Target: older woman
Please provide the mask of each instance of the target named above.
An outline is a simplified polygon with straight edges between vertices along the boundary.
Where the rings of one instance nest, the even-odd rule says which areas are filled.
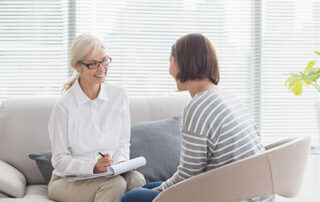
[[[169,71],[172,77],[175,79],[178,90],[183,91],[189,91],[192,99],[183,112],[182,125],[182,144],[180,164],[172,177],[164,182],[154,182],[146,184],[144,188],[131,191],[124,195],[121,202],[151,202],[159,193],[180,182],[207,171],[256,154],[264,150],[259,133],[254,122],[250,116],[246,109],[234,95],[217,87],[220,78],[218,62],[215,51],[210,41],[204,36],[200,34],[189,34],[179,38],[172,47],[170,59],[170,66]],[[248,201],[260,201],[269,202],[273,201],[274,196],[265,196],[252,199]]]
[[[132,171],[112,178],[101,177],[76,181],[69,181],[69,177],[86,174],[101,173],[106,172],[109,166],[129,160],[130,132],[130,120],[128,102],[126,94],[123,89],[104,83],[106,78],[111,58],[106,54],[104,45],[95,36],[83,34],[74,39],[71,51],[70,60],[70,65],[74,68],[75,72],[70,81],[65,84],[64,89],[65,93],[57,102],[52,111],[48,126],[52,150],[52,162],[54,169],[52,177],[48,187],[48,192],[49,198],[58,201],[94,201],[113,202],[120,201],[121,196],[127,191],[145,184],[144,176],[136,171]],[[104,157],[100,156],[99,152],[103,153]]]

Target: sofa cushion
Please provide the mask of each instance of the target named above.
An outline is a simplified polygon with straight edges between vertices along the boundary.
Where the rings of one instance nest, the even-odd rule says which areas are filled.
[[[55,202],[49,199],[48,198],[48,186],[46,185],[42,185],[38,184],[40,185],[31,185],[27,186],[25,195],[23,199],[27,200],[31,202]]]
[[[9,196],[5,194],[0,192],[0,200],[3,198],[11,198]]]
[[[181,140],[181,135],[180,118],[179,116],[171,118],[162,120],[154,121],[149,121],[136,124],[132,125],[131,130],[131,139],[130,158],[134,158],[140,156],[144,156],[147,161],[147,165],[138,169],[145,177],[147,182],[154,181],[163,181],[171,177],[177,169],[180,162]]]
[[[51,150],[46,150],[42,151],[36,152],[29,154],[29,158],[30,158],[36,161],[36,163],[41,173],[44,178],[46,183],[50,183],[49,182],[51,178],[52,172],[54,169],[52,165],[51,160],[52,155]]]
[[[48,199],[48,186],[46,185],[28,185],[26,188],[25,194],[23,198],[17,200],[16,198],[8,198],[0,199],[1,202],[55,202],[52,200]]]
[[[0,192],[13,197],[20,198],[24,196],[26,187],[26,179],[24,175],[18,170],[12,166],[5,162],[0,160]]]

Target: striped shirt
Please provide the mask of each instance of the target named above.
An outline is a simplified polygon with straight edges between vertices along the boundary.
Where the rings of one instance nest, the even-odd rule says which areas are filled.
[[[169,179],[161,184],[161,190],[164,190],[177,183],[191,177],[207,171],[256,154],[264,150],[261,140],[259,132],[253,120],[247,110],[234,95],[224,91],[218,90],[197,93],[184,110],[182,118],[182,143],[180,164],[174,175]],[[269,202],[274,201],[274,195],[270,196],[260,197],[247,201],[264,201]]]

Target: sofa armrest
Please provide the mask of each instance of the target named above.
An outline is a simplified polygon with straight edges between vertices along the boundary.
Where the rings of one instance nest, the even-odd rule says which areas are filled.
[[[0,161],[0,192],[1,192],[12,197],[20,198],[24,196],[26,188],[26,179],[24,175],[18,170],[9,164],[1,160]]]

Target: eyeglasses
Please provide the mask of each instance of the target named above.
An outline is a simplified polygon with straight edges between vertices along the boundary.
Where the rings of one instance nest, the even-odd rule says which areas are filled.
[[[112,58],[111,57],[107,57],[107,58],[102,59],[104,60],[94,62],[92,63],[86,64],[88,63],[84,63],[80,61],[79,63],[84,65],[85,66],[89,69],[97,69],[100,65],[101,64],[105,67],[109,65],[112,61]]]

